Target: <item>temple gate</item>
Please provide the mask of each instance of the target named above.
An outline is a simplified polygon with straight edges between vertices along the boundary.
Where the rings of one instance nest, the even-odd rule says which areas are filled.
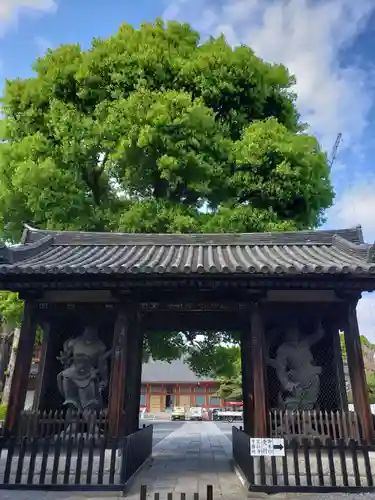
[[[8,434],[14,434],[24,405],[28,377],[37,327],[43,330],[42,354],[34,403],[34,410],[67,408],[85,412],[105,410],[111,436],[127,435],[138,429],[143,340],[148,331],[201,329],[207,331],[227,330],[240,334],[243,380],[244,426],[249,435],[261,437],[272,435],[281,424],[269,417],[273,411],[347,411],[347,398],[338,331],[344,332],[354,405],[360,422],[363,439],[370,443],[373,439],[374,429],[367,391],[355,306],[363,291],[373,291],[375,287],[375,247],[364,243],[360,227],[334,231],[304,231],[293,233],[219,234],[124,234],[46,231],[26,226],[20,246],[0,249],[0,289],[17,291],[26,302],[5,428]]]

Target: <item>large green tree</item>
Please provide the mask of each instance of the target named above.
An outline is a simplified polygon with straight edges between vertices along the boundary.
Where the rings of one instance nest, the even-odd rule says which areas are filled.
[[[107,39],[94,39],[89,50],[82,50],[79,45],[66,45],[49,51],[34,63],[32,78],[7,81],[2,102],[4,116],[0,128],[0,235],[4,241],[17,241],[25,221],[42,229],[154,232],[220,232],[294,230],[317,227],[322,221],[324,210],[332,204],[333,195],[326,155],[322,152],[316,139],[305,133],[296,108],[293,90],[294,78],[284,66],[267,63],[257,57],[249,47],[243,46],[233,49],[222,36],[203,41],[189,25],[158,20],[154,23],[145,23],[138,30],[124,23],[115,34]],[[185,338],[178,333],[169,339],[168,357],[180,350]],[[158,339],[149,342],[149,350],[161,354]]]

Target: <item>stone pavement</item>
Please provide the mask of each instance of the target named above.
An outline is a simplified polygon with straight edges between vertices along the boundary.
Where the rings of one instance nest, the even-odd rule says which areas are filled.
[[[148,488],[149,498],[153,498],[154,492],[160,492],[160,500],[167,498],[167,493],[172,492],[177,494],[174,498],[179,499],[181,492],[187,493],[187,499],[193,499],[194,492],[200,492],[200,499],[205,499],[206,488],[209,483],[214,487],[214,500],[241,500],[247,498],[247,494],[232,469],[230,461],[232,457],[232,446],[230,442],[213,422],[187,422],[156,445],[153,450],[153,460],[149,467],[145,467],[137,477],[126,497],[133,500],[139,499],[140,484],[146,484]]]

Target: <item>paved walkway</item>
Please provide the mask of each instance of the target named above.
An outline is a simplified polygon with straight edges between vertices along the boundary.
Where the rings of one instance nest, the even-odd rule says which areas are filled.
[[[140,484],[146,484],[148,488],[149,498],[153,498],[154,492],[159,492],[161,500],[165,498],[169,492],[178,493],[174,498],[179,498],[181,492],[187,493],[187,498],[192,499],[195,492],[200,492],[201,498],[205,499],[206,488],[209,483],[214,487],[214,500],[241,500],[247,498],[247,493],[243,488],[232,468],[230,462],[232,455],[232,446],[230,442],[213,422],[187,422],[156,445],[153,450],[153,462],[142,471],[136,479],[130,491],[126,496],[133,500],[139,499]]]

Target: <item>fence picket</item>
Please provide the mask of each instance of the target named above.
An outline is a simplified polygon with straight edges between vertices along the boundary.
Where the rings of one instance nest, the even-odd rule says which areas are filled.
[[[211,485],[207,485],[207,487],[206,500],[213,500],[213,486]]]
[[[310,465],[310,452],[308,439],[304,439],[303,442],[303,446],[305,463],[306,481],[308,486],[312,486],[311,463]]]
[[[59,467],[60,458],[61,450],[61,438],[57,438],[57,439],[54,444],[54,450],[53,465],[51,481],[52,484],[56,484],[57,482]]]
[[[283,477],[284,484],[287,486],[289,485],[289,481],[288,466],[287,458],[288,457],[284,456],[282,458]]]
[[[38,440],[37,438],[33,438],[31,442],[31,449],[29,466],[27,480],[27,484],[29,485],[33,484],[33,480],[35,472],[36,459],[38,451]]]
[[[369,453],[368,449],[364,447],[362,450],[365,468],[367,487],[372,487],[374,486],[370,460]]]
[[[86,485],[90,485],[92,481],[93,463],[94,453],[95,439],[96,438],[92,437],[89,439],[88,458],[88,462],[86,480]]]
[[[70,477],[71,461],[73,448],[74,440],[71,436],[68,441],[67,447],[66,450],[66,458],[64,474],[63,480],[63,484],[67,485],[68,483],[69,485]]]
[[[112,444],[111,448],[110,465],[110,471],[109,482],[110,484],[114,484],[115,477],[116,459],[117,445],[116,441],[113,441]]]
[[[17,467],[15,480],[15,484],[20,484],[22,480],[22,473],[24,461],[26,450],[27,441],[26,438],[23,438],[20,443],[18,455]]]
[[[353,466],[355,481],[356,486],[361,486],[359,467],[358,461],[357,454],[356,444],[354,440],[351,440],[350,443],[351,454],[353,463]]]
[[[336,479],[335,468],[333,452],[333,445],[332,440],[328,440],[326,444],[327,446],[327,452],[329,468],[330,478],[330,483],[332,487],[336,487]]]
[[[271,458],[271,468],[272,484],[276,486],[277,484],[277,474],[276,463],[276,459],[273,455]]]
[[[349,486],[349,482],[347,469],[346,458],[346,454],[345,452],[346,450],[344,438],[339,441],[339,446],[338,448],[340,460],[341,471],[343,479],[343,484],[346,488],[347,487]]]
[[[81,481],[82,463],[83,454],[84,442],[84,438],[81,437],[78,442],[77,457],[75,479],[74,484],[79,485]]]
[[[12,465],[13,457],[15,446],[15,438],[12,438],[9,443],[6,462],[4,474],[4,478],[3,480],[4,484],[8,484],[9,483]]]

